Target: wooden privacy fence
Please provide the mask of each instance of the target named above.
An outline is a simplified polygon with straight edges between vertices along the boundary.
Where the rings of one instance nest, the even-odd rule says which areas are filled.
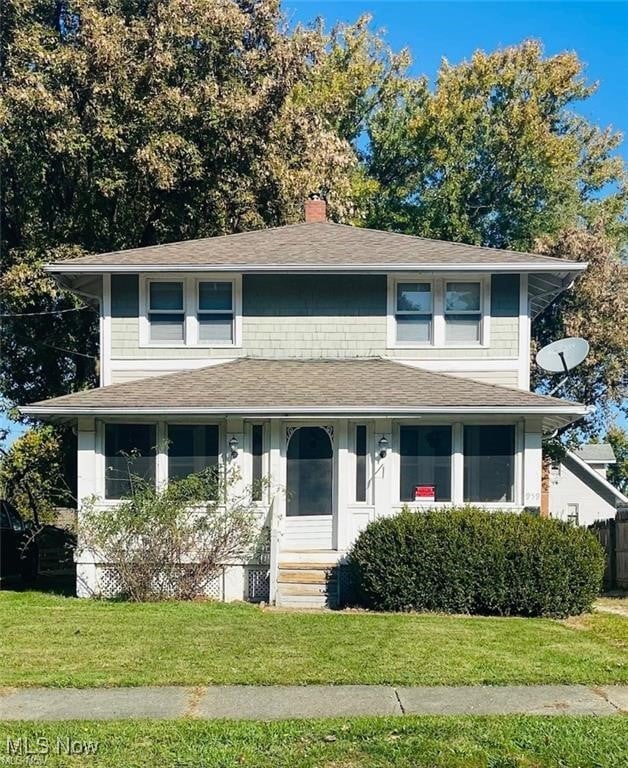
[[[590,526],[590,530],[597,536],[606,553],[606,565],[604,575],[604,588],[609,589],[628,589],[628,504],[618,508],[615,519],[599,521]]]

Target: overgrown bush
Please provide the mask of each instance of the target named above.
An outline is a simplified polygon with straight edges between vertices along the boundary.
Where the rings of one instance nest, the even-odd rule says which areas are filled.
[[[468,507],[415,513],[406,508],[399,515],[374,521],[360,534],[349,555],[356,602],[367,608],[389,611],[438,611],[459,613],[536,616],[564,616],[589,610],[600,589],[604,567],[604,556],[600,544],[589,531],[558,521],[522,514],[493,512]]]
[[[246,556],[256,544],[260,531],[256,512],[251,504],[250,488],[236,496],[231,490],[237,481],[236,477],[225,478],[214,472],[209,471],[169,483],[167,487],[158,489],[138,478],[133,478],[130,496],[115,506],[103,508],[94,500],[81,511],[79,548],[91,551],[95,561],[106,566],[120,596],[136,601],[172,599],[190,599],[204,595],[210,582],[218,575],[223,564],[231,559]]]

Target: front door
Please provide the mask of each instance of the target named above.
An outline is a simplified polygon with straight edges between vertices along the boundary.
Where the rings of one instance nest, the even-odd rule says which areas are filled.
[[[333,540],[334,481],[334,455],[332,439],[333,432],[331,427],[315,426],[289,427],[286,434],[287,444],[286,454],[287,470],[286,497],[286,522],[284,544],[285,549],[304,550],[331,549]]]

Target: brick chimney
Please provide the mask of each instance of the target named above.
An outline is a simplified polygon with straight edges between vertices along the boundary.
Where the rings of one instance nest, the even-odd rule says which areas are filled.
[[[326,222],[326,201],[321,198],[319,194],[312,194],[305,203],[305,223],[322,223]]]

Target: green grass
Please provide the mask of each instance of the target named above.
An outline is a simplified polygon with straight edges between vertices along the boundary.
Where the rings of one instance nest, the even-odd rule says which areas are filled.
[[[0,724],[0,764],[7,755],[7,739],[43,737],[49,739],[53,752],[47,758],[47,768],[87,767],[94,768],[242,768],[384,768],[388,766],[410,768],[615,768],[628,764],[625,718],[619,717],[597,718],[577,717],[527,717],[482,717],[362,718],[351,720],[290,721],[279,723],[250,723],[185,721],[152,723],[140,722],[37,724],[32,723]],[[56,754],[56,738],[99,742],[96,755],[68,757]]]
[[[628,682],[628,618],[609,614],[592,614],[564,622],[541,619],[462,617],[435,615],[402,615],[337,612],[306,613],[265,610],[246,604],[227,605],[209,602],[142,604],[91,601],[36,593],[0,593],[0,686],[109,686],[161,684],[311,684],[315,683],[416,684],[602,683]]]

